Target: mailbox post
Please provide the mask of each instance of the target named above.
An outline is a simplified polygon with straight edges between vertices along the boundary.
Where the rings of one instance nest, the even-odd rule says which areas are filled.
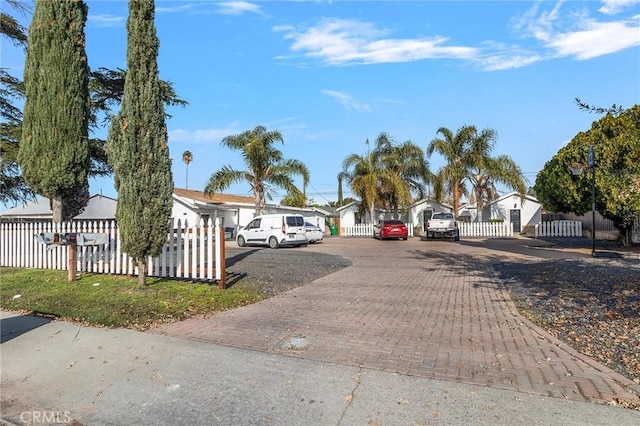
[[[78,257],[77,252],[77,234],[66,233],[63,239],[68,247],[68,281],[72,282],[76,281],[77,277],[77,261]]]

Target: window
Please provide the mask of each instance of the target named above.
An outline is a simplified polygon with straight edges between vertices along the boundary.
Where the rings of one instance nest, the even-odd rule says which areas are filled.
[[[289,226],[304,226],[304,218],[300,216],[286,216],[286,224]]]

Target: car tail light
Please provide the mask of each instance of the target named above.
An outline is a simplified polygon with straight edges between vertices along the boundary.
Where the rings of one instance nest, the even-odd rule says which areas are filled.
[[[286,232],[286,228],[285,219],[286,218],[282,217],[282,233],[285,234]]]

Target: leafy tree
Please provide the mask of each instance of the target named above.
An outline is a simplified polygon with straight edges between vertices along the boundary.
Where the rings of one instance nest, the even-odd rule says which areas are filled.
[[[0,202],[24,202],[36,197],[24,180],[17,158],[22,127],[22,111],[14,105],[14,101],[21,101],[24,97],[24,84],[18,79],[12,76],[4,69],[0,68],[0,117],[4,120],[0,124]],[[126,71],[119,68],[112,70],[105,68],[100,68],[89,73],[90,108],[89,123],[89,133],[101,127],[99,116],[103,116],[102,124],[108,124],[111,117],[111,108],[120,104],[123,95]],[[98,138],[89,138],[90,164],[88,177],[108,176],[112,174],[105,149],[106,141]],[[26,29],[19,25],[15,18],[3,12],[0,15],[0,34],[9,39],[14,45],[27,47]],[[166,106],[184,106],[188,103],[178,97],[171,83],[160,80],[162,96]],[[63,204],[79,206],[84,195],[84,185],[79,194],[71,194],[63,200]],[[29,10],[20,2],[9,0],[8,3],[20,12],[25,13]],[[72,214],[73,209],[67,213]]]
[[[0,33],[12,41],[13,45],[24,46],[27,42],[27,30],[21,25],[18,22],[13,16],[9,15],[3,11],[0,11]],[[14,0],[5,0],[6,3],[10,5],[15,9],[23,13],[27,11],[26,6],[18,1]]]
[[[0,124],[0,202],[5,203],[34,199],[35,195],[24,180],[17,160],[22,121],[22,111],[12,103],[24,97],[24,84],[18,79],[10,75],[4,68],[0,68],[0,116],[3,120]],[[27,38],[27,30],[18,23],[16,19],[2,11],[0,15],[0,34],[17,46],[26,46]],[[6,2],[22,13],[26,11],[24,5],[16,1],[10,0]]]
[[[189,151],[188,150],[183,152],[182,157],[184,164],[185,162],[186,168],[186,175],[185,188],[188,189],[188,167],[190,163],[193,159],[193,154]]]
[[[290,194],[304,194],[294,185],[293,176],[302,176],[304,188],[309,180],[309,173],[307,167],[298,160],[284,158],[282,152],[273,146],[278,142],[284,144],[283,136],[277,131],[268,131],[263,125],[255,128],[235,135],[225,137],[222,141],[222,145],[242,153],[247,170],[243,171],[237,170],[228,165],[211,175],[205,187],[205,192],[212,193],[224,190],[234,183],[248,182],[254,195],[255,207],[255,215],[259,214],[267,199],[271,199],[271,186],[284,189]]]
[[[307,201],[305,196],[303,192],[297,191],[299,192],[289,193],[281,200],[281,205],[286,206],[297,207],[302,208],[307,206]]]
[[[11,76],[4,70],[0,68],[0,117],[4,120],[0,124],[0,202],[6,203],[34,199],[35,195],[31,189],[24,180],[17,160],[22,129],[22,111],[12,105],[11,99],[21,98],[24,94],[24,86],[21,81]]]
[[[72,214],[72,210],[83,209],[82,197],[76,197],[88,185],[87,174],[89,167],[88,121],[89,110],[88,69],[85,47],[84,27],[87,17],[87,8],[85,2],[65,0],[56,2],[42,1],[36,3],[28,38],[29,49],[27,53],[25,67],[25,89],[26,97],[21,139],[18,157],[25,181],[37,192],[52,200],[53,220],[59,222],[67,218],[64,214]],[[75,196],[76,209],[63,208],[63,199]]]
[[[157,61],[159,45],[154,22],[155,8],[153,1],[143,0],[130,0],[127,27],[127,59],[128,71],[125,78],[124,95],[120,112],[112,121],[108,139],[109,160],[114,170],[118,201],[116,215],[120,229],[123,249],[138,263],[138,282],[141,288],[146,285],[146,257],[160,254],[166,240],[170,225],[173,185],[164,110]]]
[[[617,107],[607,110],[606,115],[599,120],[594,122],[589,130],[579,133],[550,160],[537,175],[534,189],[539,199],[546,209],[559,212],[570,212],[580,215],[591,210],[591,191],[593,174],[595,171],[595,206],[597,211],[607,218],[611,219],[620,232],[625,245],[631,245],[631,230],[634,222],[640,214],[640,105],[636,105],[631,108],[624,110]],[[579,175],[573,175],[569,168],[573,163],[588,165],[588,153],[590,146],[594,148],[595,167],[591,169],[587,168]],[[601,108],[593,112],[605,112]]]

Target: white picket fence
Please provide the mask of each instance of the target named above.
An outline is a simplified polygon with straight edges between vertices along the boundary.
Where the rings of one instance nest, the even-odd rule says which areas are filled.
[[[535,237],[583,237],[582,228],[582,222],[580,221],[556,220],[558,221],[544,222],[535,225]]]
[[[482,222],[480,223],[470,223],[458,222],[459,229],[461,237],[513,237],[513,228],[511,224]],[[357,225],[341,227],[341,235],[349,237],[373,237],[373,224],[355,224]],[[410,238],[414,236],[414,227],[412,223],[407,223]]]
[[[474,223],[458,222],[460,237],[513,237],[513,224],[502,222],[478,222]]]
[[[121,248],[119,231],[115,221],[101,221],[99,222],[68,222],[55,225],[51,222],[41,223],[0,223],[0,266],[64,270],[68,270],[68,247],[64,245],[47,245],[37,242],[36,236],[42,233],[106,233],[108,237],[108,245],[77,246],[78,257],[77,270],[83,272],[117,274],[137,275],[137,267],[132,260]],[[148,276],[179,278],[198,280],[213,280],[216,276],[215,266],[217,262],[215,240],[224,242],[224,231],[219,227],[214,227],[210,219],[206,224],[202,221],[196,226],[190,226],[178,220],[168,235],[167,241],[160,256],[150,257],[147,262]]]
[[[369,223],[365,224],[356,224],[352,226],[341,227],[341,235],[349,237],[372,237],[373,235],[374,225]],[[409,223],[406,224],[408,229],[409,237],[413,236],[413,226]]]

